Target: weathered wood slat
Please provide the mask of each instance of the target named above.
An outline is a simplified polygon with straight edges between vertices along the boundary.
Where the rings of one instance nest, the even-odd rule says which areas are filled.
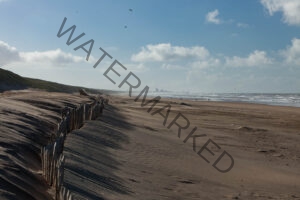
[[[82,104],[76,108],[64,108],[64,113],[61,120],[58,124],[57,131],[55,135],[56,137],[55,141],[49,141],[53,142],[41,148],[42,173],[49,186],[54,187],[56,192],[55,198],[59,200],[69,200],[73,199],[71,192],[63,186],[64,176],[64,166],[65,158],[63,154],[64,142],[67,134],[76,129],[81,128],[86,120],[94,120],[102,114],[104,106],[104,103],[109,102],[102,98],[103,99],[97,100],[90,104]]]

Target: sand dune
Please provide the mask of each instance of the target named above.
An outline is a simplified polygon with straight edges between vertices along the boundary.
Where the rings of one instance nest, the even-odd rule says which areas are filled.
[[[0,176],[0,191],[1,199],[53,199],[49,192],[49,188],[42,176],[41,171],[41,160],[40,155],[41,147],[46,145],[50,141],[59,120],[61,108],[65,106],[76,107],[79,103],[91,101],[88,98],[77,95],[73,95],[60,93],[51,93],[36,91],[25,91],[21,92],[7,92],[1,94],[0,103],[0,121],[1,125],[0,157],[1,155],[0,166],[1,173]]]

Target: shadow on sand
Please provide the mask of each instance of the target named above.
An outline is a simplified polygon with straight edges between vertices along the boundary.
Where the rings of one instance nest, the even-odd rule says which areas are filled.
[[[103,192],[107,192],[111,194],[121,194],[130,195],[132,192],[124,185],[124,181],[114,173],[119,169],[122,164],[116,160],[116,156],[120,150],[122,150],[125,145],[129,143],[129,139],[124,132],[132,130],[132,125],[126,122],[124,116],[118,112],[118,109],[110,105],[105,108],[103,115],[94,121],[87,121],[83,127],[79,130],[74,131],[68,135],[64,149],[64,154],[66,158],[65,167],[64,186],[71,191],[75,198],[104,199]]]

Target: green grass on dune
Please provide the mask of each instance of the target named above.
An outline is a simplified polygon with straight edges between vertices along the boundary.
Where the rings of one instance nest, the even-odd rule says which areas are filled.
[[[48,81],[46,81],[38,79],[28,78],[20,76],[10,71],[6,70],[0,68],[0,92],[2,92],[10,90],[15,90],[26,89],[31,88],[44,90],[50,92],[56,92],[71,93],[78,92],[79,89],[84,87],[72,86],[66,85]],[[105,92],[103,90],[93,89],[83,88],[87,91],[91,93],[101,93]],[[106,93],[108,92],[110,91],[106,91]]]

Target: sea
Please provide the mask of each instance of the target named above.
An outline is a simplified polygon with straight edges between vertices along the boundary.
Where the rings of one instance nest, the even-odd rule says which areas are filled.
[[[147,97],[151,97],[160,96],[163,98],[170,98],[183,99],[181,100],[187,99],[197,101],[210,101],[233,102],[242,102],[262,104],[273,105],[285,106],[300,107],[300,93],[289,93],[279,94],[273,93],[207,93],[185,92],[177,92],[165,91],[161,92],[153,91],[149,91]],[[138,93],[133,93],[134,96],[138,95]]]

